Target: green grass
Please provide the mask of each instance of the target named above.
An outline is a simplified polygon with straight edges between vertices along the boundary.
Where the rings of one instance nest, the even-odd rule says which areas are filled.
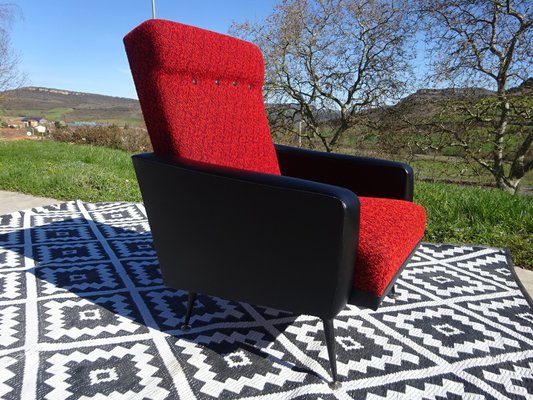
[[[47,110],[44,116],[48,121],[57,121],[64,120],[66,115],[75,110],[72,108],[52,108],[54,109]]]
[[[415,201],[426,207],[428,223],[424,240],[430,242],[460,244],[477,244],[510,249],[515,265],[533,270],[533,197],[522,195],[513,196],[497,189],[487,189],[446,184],[417,182],[415,186]]]
[[[15,191],[65,200],[80,199],[86,201],[141,201],[129,154],[124,151],[85,145],[76,145],[46,140],[33,141],[0,142],[0,189]],[[533,269],[533,197],[523,196],[513,196],[495,189],[486,189],[444,184],[416,182],[415,200],[427,209],[428,224],[424,240],[430,242],[460,244],[474,244],[511,249],[513,260],[517,266]]]
[[[52,141],[24,141],[0,142],[0,189],[66,200],[79,199],[86,201],[140,201],[140,195],[132,167],[130,156],[127,152],[99,147],[75,145]]]
[[[414,160],[400,160],[409,164],[413,167],[416,176],[422,178],[439,180],[454,181],[458,183],[469,183],[479,185],[495,185],[495,178],[489,172],[477,165],[469,164],[460,158],[452,159],[445,161],[441,159],[433,159],[429,158],[425,160],[420,159]],[[533,171],[529,171],[521,180],[520,185],[525,187],[529,187],[533,186]],[[506,163],[505,168],[506,174],[509,169],[509,165]]]

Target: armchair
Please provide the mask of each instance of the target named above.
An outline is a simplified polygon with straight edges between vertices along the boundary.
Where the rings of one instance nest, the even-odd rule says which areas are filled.
[[[320,317],[323,321],[334,387],[338,386],[333,319],[349,303],[376,309],[391,289],[396,278],[422,238],[425,227],[425,210],[413,202],[413,172],[409,166],[397,162],[317,152],[272,144],[262,97],[263,62],[260,50],[252,44],[227,36],[165,20],[148,20],[124,37],[125,46],[154,153],[135,155],[133,159],[165,285],[189,291],[189,302],[182,329],[187,329],[197,292]]]

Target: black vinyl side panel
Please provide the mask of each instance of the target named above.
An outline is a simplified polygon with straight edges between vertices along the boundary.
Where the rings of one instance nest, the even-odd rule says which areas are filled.
[[[324,184],[280,176],[238,171],[211,166],[193,164],[175,159],[169,160],[152,154],[134,155],[133,161],[149,220],[165,283],[171,287],[317,316],[331,319],[345,306],[350,293],[357,245],[359,222],[359,203],[357,197],[347,189]]]
[[[358,196],[398,199],[412,201],[413,197],[414,174],[412,168],[408,164],[386,160],[307,150],[287,146],[275,145],[282,175],[301,178],[317,182],[321,182],[349,189]]]

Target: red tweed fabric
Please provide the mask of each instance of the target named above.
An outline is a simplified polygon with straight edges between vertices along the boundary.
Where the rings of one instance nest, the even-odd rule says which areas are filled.
[[[239,169],[279,175],[279,168],[266,117],[262,95],[264,68],[261,52],[255,45],[238,39],[197,28],[165,20],[149,20],[138,26],[124,38],[125,46],[144,117],[154,150],[158,154],[176,155],[186,159]]]
[[[423,237],[426,224],[426,215],[425,210],[422,206],[406,201],[386,199],[359,197],[360,203],[360,230],[359,243],[354,280],[354,287],[361,290],[371,292],[379,296],[383,294],[388,284],[411,252]]]

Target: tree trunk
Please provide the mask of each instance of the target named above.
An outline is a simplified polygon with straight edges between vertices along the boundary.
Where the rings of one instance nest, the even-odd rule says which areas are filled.
[[[496,177],[496,184],[498,188],[513,195],[516,194],[520,180],[521,179],[514,179],[512,180],[504,178],[502,179],[498,177]]]
[[[516,191],[516,187],[511,184],[505,175],[504,164],[504,139],[509,119],[510,105],[505,93],[505,89],[500,82],[498,89],[498,99],[500,103],[500,117],[495,127],[494,132],[493,166],[493,173],[495,177],[497,187],[506,191],[513,193]]]

